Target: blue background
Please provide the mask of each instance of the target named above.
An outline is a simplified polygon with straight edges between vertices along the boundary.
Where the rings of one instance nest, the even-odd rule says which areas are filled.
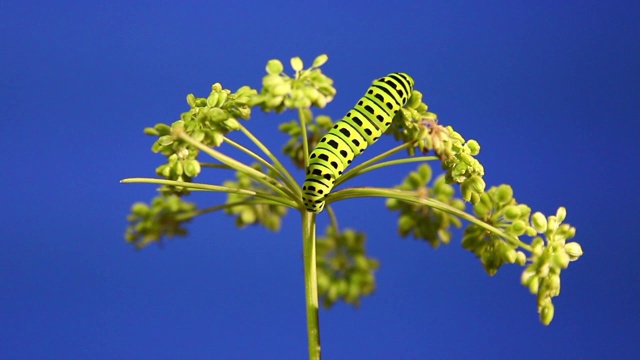
[[[511,183],[518,200],[548,214],[563,204],[586,254],[563,273],[562,293],[556,300],[556,316],[549,328],[539,324],[534,298],[519,282],[521,267],[507,266],[489,278],[473,255],[460,248],[458,236],[450,245],[433,250],[422,242],[398,239],[395,215],[385,211],[382,199],[344,202],[336,206],[341,226],[368,230],[368,252],[383,263],[377,274],[378,290],[357,309],[342,305],[321,313],[322,342],[325,359],[452,358],[591,359],[640,357],[640,281],[638,221],[640,78],[640,3],[636,1],[433,1],[393,2],[384,6],[365,1],[335,3],[214,1],[165,4],[144,1],[78,2],[3,1],[0,7],[0,130],[2,135],[0,213],[0,356],[4,359],[182,359],[306,358],[306,335],[299,216],[290,212],[280,233],[272,234],[259,228],[235,229],[230,218],[218,212],[190,223],[190,236],[137,252],[122,239],[130,204],[155,197],[155,185],[119,185],[124,177],[151,176],[164,158],[149,151],[153,139],[142,134],[143,127],[175,121],[186,108],[185,94],[207,95],[214,81],[234,90],[246,84],[259,88],[267,59],[300,56],[309,64],[320,52],[330,55],[323,71],[334,79],[339,94],[324,112],[338,119],[358,100],[372,79],[396,70],[410,73],[440,121],[479,141],[488,185]],[[285,137],[275,131],[278,122],[294,119],[294,112],[277,117],[256,111],[247,126],[277,152]],[[391,186],[399,183],[410,166],[393,172],[372,172],[361,183]],[[197,179],[218,184],[232,175],[213,171]],[[203,206],[222,202],[223,194],[198,197]],[[384,139],[367,152],[371,156],[394,144]],[[321,230],[328,223],[325,214],[319,218]],[[249,144],[239,133],[234,139]]]

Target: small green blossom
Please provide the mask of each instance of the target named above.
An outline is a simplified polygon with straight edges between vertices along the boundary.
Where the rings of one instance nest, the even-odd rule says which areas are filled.
[[[179,197],[175,195],[162,196],[162,195],[153,199],[150,205],[140,202],[134,204],[131,208],[131,213],[127,218],[129,225],[127,228],[125,236],[126,241],[133,244],[138,249],[142,248],[153,242],[160,243],[163,237],[172,238],[176,236],[186,236],[187,230],[182,225],[190,220],[193,215],[196,208],[195,204],[183,200]]]
[[[254,199],[246,195],[230,192],[227,197],[225,212],[235,216],[236,220],[236,225],[241,228],[250,225],[261,225],[272,231],[277,231],[281,228],[282,218],[287,214],[287,209],[283,206],[254,201]],[[230,188],[259,190],[263,192],[268,192],[269,190],[263,186],[258,185],[246,174],[240,172],[236,173],[237,181],[226,181],[222,185]],[[261,166],[254,164],[253,167],[260,172],[264,171]]]
[[[336,92],[332,80],[323,74],[319,67],[327,61],[328,57],[324,55],[320,55],[315,59],[311,68],[305,70],[301,59],[297,57],[291,58],[291,66],[296,74],[292,77],[283,73],[282,63],[277,60],[270,60],[267,66],[267,72],[262,83],[263,87],[259,95],[253,97],[251,101],[252,105],[259,105],[263,111],[270,111],[281,112],[288,109],[308,108],[312,106],[323,108],[332,100]]]
[[[400,212],[398,220],[398,231],[403,238],[410,235],[415,238],[425,240],[433,247],[437,247],[441,244],[448,244],[451,239],[450,225],[460,228],[461,224],[460,219],[446,212],[417,204],[405,202],[391,197],[387,202],[387,207],[391,210]],[[426,186],[431,179],[432,173],[431,167],[426,164],[421,164],[416,171],[412,172],[406,177],[401,185],[395,187],[400,190],[416,191],[419,196],[425,198],[432,198],[461,210],[464,210],[464,203],[453,197],[455,190],[445,182],[444,176],[437,177],[431,189]]]
[[[329,226],[326,231],[326,235],[318,238],[317,245],[318,294],[324,307],[329,308],[334,305],[337,301],[342,300],[351,305],[358,306],[362,297],[370,295],[376,288],[374,272],[378,269],[379,265],[378,261],[367,257],[365,245],[366,239],[365,234],[349,229],[340,232],[333,226]]]
[[[280,131],[290,136],[290,138],[284,146],[283,151],[293,162],[297,167],[303,169],[305,166],[306,154],[304,153],[304,149],[302,136],[303,132],[300,126],[300,121],[293,120],[287,123],[284,123],[279,126]],[[331,118],[324,115],[319,115],[311,122],[306,124],[307,128],[307,139],[308,147],[312,149],[315,147],[322,137],[333,125]]]

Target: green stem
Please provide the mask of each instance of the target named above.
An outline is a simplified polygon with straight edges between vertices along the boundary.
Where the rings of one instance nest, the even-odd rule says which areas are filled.
[[[289,172],[286,167],[284,167],[277,157],[257,138],[246,128],[241,125],[240,129],[248,138],[270,158],[274,165],[273,166],[281,176],[286,185],[296,193],[299,198],[301,195],[301,191],[295,180]]]
[[[221,210],[230,209],[236,206],[242,206],[254,204],[259,203],[266,203],[262,201],[257,201],[254,199],[252,200],[243,200],[212,206],[206,208],[194,210],[189,212],[181,213],[175,217],[175,221],[184,221],[189,220],[197,216],[206,214]]]
[[[224,137],[224,141],[239,150],[247,154],[272,171],[279,174],[279,171],[272,165],[254,152],[248,149],[242,145],[238,143],[227,137]]]
[[[377,162],[405,149],[413,146],[415,142],[409,142],[400,145],[368,160],[352,168],[339,177],[334,184],[334,187],[336,187],[341,183],[361,173],[363,169]]]
[[[319,360],[321,357],[318,305],[317,280],[316,255],[316,227],[315,214],[307,211],[301,211],[302,219],[303,241],[304,272],[307,321],[309,360]]]
[[[282,197],[293,201],[300,206],[298,207],[303,209],[303,205],[301,197],[296,195],[291,189],[283,185],[275,179],[255,169],[224,154],[197,141],[183,131],[181,131],[176,134],[183,140],[216,159],[224,164],[229,166],[235,170],[246,174],[256,181],[270,188],[276,192],[282,195]]]
[[[351,171],[348,173],[349,177],[346,179],[361,175],[370,171],[376,170],[384,167],[402,164],[409,163],[428,161],[437,160],[441,160],[436,156],[419,156],[421,157],[407,158],[397,159],[379,163],[364,167],[360,167],[357,172]],[[340,179],[336,181],[336,185],[343,181],[339,181]]]
[[[330,223],[332,227],[334,227],[336,233],[339,233],[337,218],[333,209],[330,205],[326,205],[325,208],[326,209],[330,219]]]
[[[302,142],[303,148],[303,154],[305,169],[308,167],[309,157],[309,152],[307,134],[307,126],[311,121],[311,116],[309,108],[298,108],[298,112],[300,121]]]
[[[122,183],[147,183],[182,187],[192,189],[218,192],[235,193],[261,198],[276,204],[286,206],[293,208],[298,208],[296,203],[286,198],[256,191],[222,186],[198,183],[186,182],[162,179],[150,178],[127,178],[120,181]]]
[[[233,170],[232,168],[227,165],[223,164],[212,163],[200,162],[200,166],[204,168],[204,167],[211,168],[224,169],[229,170]]]
[[[368,188],[352,188],[340,190],[329,194],[326,199],[327,204],[329,203],[351,198],[364,197],[376,197],[393,198],[412,203],[428,206],[459,217],[479,226],[528,251],[532,250],[531,246],[523,242],[517,237],[506,233],[502,230],[487,223],[464,211],[431,198],[421,198],[416,192],[385,188]]]

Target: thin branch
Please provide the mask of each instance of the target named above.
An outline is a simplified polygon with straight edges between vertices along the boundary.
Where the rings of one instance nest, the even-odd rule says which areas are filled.
[[[335,182],[334,187],[336,187],[343,182],[359,174],[362,169],[367,167],[396,153],[413,146],[414,142],[408,142],[410,143],[405,143],[398,146],[385,152],[370,159],[352,168],[340,176]]]
[[[307,133],[307,124],[311,122],[311,117],[309,113],[309,109],[298,108],[298,112],[300,121],[301,133],[303,148],[303,154],[305,170],[309,164],[309,153]]]
[[[301,197],[301,192],[300,188],[295,180],[292,176],[275,155],[257,138],[245,127],[241,125],[240,130],[259,148],[269,157],[273,163],[274,171],[280,175],[287,186],[295,192],[298,197]]]
[[[147,183],[183,187],[185,188],[203,190],[217,192],[236,193],[259,198],[271,201],[277,204],[294,208],[298,208],[296,203],[285,198],[266,193],[251,190],[206,184],[161,179],[151,178],[129,178],[119,181],[122,183]]]
[[[432,198],[421,198],[417,192],[413,191],[406,191],[388,188],[359,187],[340,190],[329,194],[326,199],[326,203],[334,202],[351,198],[368,197],[374,197],[393,198],[413,203],[424,205],[457,216],[481,227],[505,239],[513,244],[525,249],[531,252],[531,246],[523,242],[518,238],[512,235],[506,233],[502,230],[491,225],[483,221],[468,213]]]
[[[292,193],[291,189],[284,186],[275,179],[263,173],[216,150],[205,145],[189,136],[183,130],[177,134],[180,138],[216,159],[229,166],[235,170],[241,172],[285,197],[293,201],[301,207],[303,206],[301,197],[299,197]]]

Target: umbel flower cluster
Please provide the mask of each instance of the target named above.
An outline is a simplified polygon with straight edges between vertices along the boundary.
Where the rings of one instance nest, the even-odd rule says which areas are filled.
[[[343,186],[325,197],[331,224],[317,242],[317,290],[323,305],[329,307],[340,301],[355,305],[376,289],[375,272],[381,264],[366,253],[366,233],[352,229],[341,230],[331,204],[342,200],[368,196],[385,197],[388,210],[398,213],[398,231],[401,237],[411,236],[434,247],[452,242],[452,228],[462,228],[462,246],[476,256],[488,274],[494,275],[504,263],[523,266],[521,282],[536,296],[541,322],[549,325],[554,315],[552,298],[560,294],[560,273],[583,254],[578,242],[569,242],[576,234],[575,228],[564,222],[567,212],[563,206],[555,214],[547,216],[515,200],[510,185],[500,185],[485,189],[484,168],[476,157],[480,151],[480,144],[472,139],[467,140],[450,125],[441,125],[436,114],[430,111],[419,90],[413,90],[407,103],[395,116],[386,134],[398,139],[399,145],[351,167],[335,181],[335,186]],[[135,178],[122,181],[160,184],[159,195],[148,204],[136,202],[132,207],[125,238],[137,248],[187,234],[186,223],[199,216],[220,210],[233,217],[238,228],[254,225],[278,232],[289,209],[305,213],[300,186],[289,170],[305,170],[310,152],[335,122],[326,114],[314,115],[311,108],[323,109],[337,95],[332,80],[320,70],[329,57],[321,54],[306,70],[301,58],[290,59],[293,75],[286,75],[282,62],[273,59],[268,62],[260,91],[244,85],[233,92],[216,82],[206,97],[187,96],[188,109],[171,124],[159,123],[143,131],[156,139],[150,149],[166,158],[154,171],[161,178],[149,179]],[[283,119],[278,130],[289,137],[283,147],[283,154],[290,159],[288,167],[245,126],[247,120],[255,117],[255,108],[265,112],[281,113],[291,109],[298,114],[295,120]],[[343,184],[364,173],[407,163],[417,163],[417,170],[410,172],[396,188],[348,188]],[[201,207],[185,200],[194,191],[225,192],[227,201]],[[217,184],[198,183],[193,180],[203,172],[230,172],[236,178]],[[228,155],[229,147],[254,161],[246,163]],[[443,172],[435,177],[430,163],[436,163]],[[254,150],[233,139],[240,137],[250,144]],[[203,152],[215,162],[207,162],[201,157]],[[464,211],[469,202],[473,211]]]

